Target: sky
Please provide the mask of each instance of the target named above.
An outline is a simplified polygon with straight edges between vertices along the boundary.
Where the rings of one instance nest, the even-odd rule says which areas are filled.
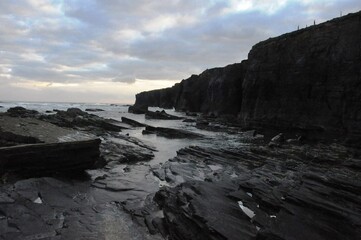
[[[169,87],[193,74],[198,74],[207,69],[226,65],[247,59],[247,55],[253,45],[260,41],[313,24],[313,22],[320,23],[345,14],[361,10],[361,0],[191,0],[12,0],[0,1],[0,101],[80,102],[119,103],[134,103],[136,93],[148,90]]]

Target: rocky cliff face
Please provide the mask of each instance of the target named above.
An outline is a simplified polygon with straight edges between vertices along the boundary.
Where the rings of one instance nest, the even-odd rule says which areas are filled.
[[[249,53],[248,60],[221,68],[207,70],[198,76],[194,75],[171,88],[140,93],[136,97],[136,105],[141,105],[165,107],[174,107],[178,110],[193,111],[208,113],[237,115],[239,120],[245,127],[260,128],[270,128],[294,130],[310,130],[314,132],[326,133],[338,136],[349,136],[353,138],[361,136],[361,11],[321,24],[273,38],[256,44]]]
[[[173,108],[175,105],[176,96],[177,92],[176,89],[178,88],[179,84],[177,84],[173,86],[174,87],[155,90],[144,92],[142,92],[136,95],[136,101],[135,105],[138,106],[144,107],[145,106],[151,106],[165,108]]]
[[[189,78],[184,80],[170,88],[163,89],[140,93],[136,95],[136,101],[135,105],[142,106],[154,106],[166,108],[175,108],[175,110],[196,112],[213,113],[217,115],[224,114],[231,114],[235,115],[240,111],[242,96],[242,85],[247,67],[247,61],[242,61],[244,62],[230,65],[223,68],[216,68],[207,70],[199,75],[193,75]]]
[[[241,111],[239,116],[245,126],[294,128],[319,130],[338,135],[343,134],[361,134],[361,12],[348,16],[262,42],[254,46],[249,54],[249,66],[243,84],[243,95]]]

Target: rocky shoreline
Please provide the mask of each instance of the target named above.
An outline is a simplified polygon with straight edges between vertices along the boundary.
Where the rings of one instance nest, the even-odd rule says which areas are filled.
[[[248,60],[222,68],[210,69],[198,76],[194,75],[171,88],[137,94],[135,106],[129,106],[130,115],[123,116],[114,104],[112,111],[117,112],[116,119],[105,118],[106,112],[98,108],[49,110],[45,113],[19,107],[11,108],[0,114],[0,239],[147,239],[193,240],[286,239],[355,240],[361,238],[361,196],[360,103],[360,48],[352,49],[361,42],[361,11],[312,27],[262,42],[253,47]],[[186,112],[169,114],[165,111],[150,111],[149,106],[178,109]],[[76,147],[73,152],[68,146]]]
[[[360,153],[358,148],[350,148],[337,144],[308,143],[279,134],[270,141],[255,131],[242,132],[241,128],[231,124],[222,123],[216,118],[191,117],[196,121],[188,124],[207,126],[206,131],[233,137],[220,147],[208,147],[192,146],[178,150],[177,156],[160,165],[147,165],[158,149],[134,137],[113,130],[117,127],[109,127],[110,122],[127,129],[156,129],[167,134],[161,135],[172,141],[179,138],[193,139],[193,135],[187,135],[182,129],[159,128],[127,118],[120,122],[90,115],[78,109],[71,109],[48,116],[37,112],[21,109],[16,118],[25,128],[27,122],[37,120],[61,126],[67,131],[81,130],[83,134],[101,137],[99,161],[91,170],[76,174],[70,169],[71,174],[43,172],[43,176],[27,174],[20,174],[14,177],[12,172],[2,173],[0,191],[0,236],[4,239],[72,239],[76,238],[103,239],[109,235],[116,239],[122,234],[130,239],[327,239],[358,239],[361,227],[360,172]],[[159,121],[184,121],[180,119]],[[110,228],[104,228],[104,224],[110,224]],[[208,137],[196,135],[202,139]]]
[[[175,239],[357,239],[361,237],[360,184],[358,180],[360,176],[360,117],[358,113],[360,108],[360,72],[361,64],[359,44],[361,40],[361,11],[311,27],[264,41],[255,45],[250,52],[247,60],[221,68],[208,69],[199,75],[194,75],[169,88],[139,93],[132,109],[145,109],[150,106],[169,108],[192,113],[196,112],[212,118],[197,120],[197,127],[213,131],[223,130],[214,126],[221,118],[229,117],[242,131],[255,130],[248,139],[251,143],[248,148],[211,148],[191,147],[179,150],[177,156],[158,168],[153,169],[154,174],[169,185],[157,192],[146,208],[162,210],[165,218],[150,217],[156,230]]]

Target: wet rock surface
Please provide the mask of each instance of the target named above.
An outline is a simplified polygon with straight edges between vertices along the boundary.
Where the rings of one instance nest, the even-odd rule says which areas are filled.
[[[119,132],[125,128],[115,123],[117,121],[110,119],[105,119],[93,114],[90,114],[81,110],[77,108],[70,108],[65,111],[59,110],[56,111],[56,114],[47,115],[43,115],[39,118],[42,120],[47,121],[56,125],[63,127],[75,128],[79,128],[86,131],[92,131],[94,132],[98,130],[101,131],[110,131]]]
[[[177,138],[202,138],[202,135],[188,131],[180,129],[167,128],[159,127],[146,126],[142,133],[145,134],[154,134],[168,138],[174,139]]]
[[[148,195],[158,190],[158,182],[150,171],[150,167],[146,163],[154,157],[155,147],[144,143],[139,139],[111,131],[101,123],[104,119],[97,116],[90,116],[86,113],[78,109],[71,109],[67,111],[57,111],[58,116],[47,118],[40,114],[35,117],[24,116],[28,111],[21,110],[21,114],[16,118],[5,115],[0,118],[2,128],[26,135],[28,129],[30,135],[38,135],[42,139],[53,143],[37,145],[28,144],[17,151],[18,146],[0,149],[0,157],[3,163],[10,156],[17,155],[1,167],[1,171],[0,200],[0,239],[119,239],[119,237],[127,239],[159,239],[159,235],[150,236],[144,228],[144,221],[137,222],[134,216],[123,210],[125,205],[132,205],[141,206]],[[75,130],[57,127],[63,124],[70,126],[74,129],[86,130],[82,134],[86,136],[93,136],[98,133],[102,140],[97,139],[96,148],[84,149],[86,152],[74,152],[68,147],[60,147],[73,144],[79,147],[78,143],[72,138]],[[80,116],[87,118],[85,127],[74,119]],[[97,161],[96,169],[84,171],[93,167],[95,160],[99,158],[103,161]],[[20,167],[22,171],[12,172],[12,166]],[[63,160],[54,164],[55,157]],[[88,162],[77,163],[82,159],[88,159]],[[58,121],[58,126],[53,125],[51,121]],[[36,131],[44,131],[43,136]],[[54,145],[53,149],[49,149],[49,145]],[[39,119],[51,120],[47,122]],[[51,165],[53,171],[48,170]],[[44,151],[37,150],[42,147]]]
[[[97,134],[101,137],[100,150],[101,161],[96,169],[70,175],[59,174],[21,180],[12,178],[8,173],[1,176],[0,196],[0,238],[7,239],[116,239],[120,237],[128,239],[315,239],[359,239],[361,224],[360,170],[361,166],[359,149],[347,148],[337,144],[307,144],[282,134],[275,134],[268,139],[256,131],[241,132],[239,126],[211,117],[198,117],[194,119],[211,134],[197,139],[215,147],[193,146],[180,149],[175,157],[163,163],[150,164],[157,153],[157,147],[127,134],[88,126],[84,128],[91,134]],[[123,123],[131,127],[126,132],[141,131],[140,127],[159,135],[168,134],[169,141],[178,141],[179,134],[183,134],[185,130],[155,127],[147,125],[139,126],[139,122],[128,118],[122,118]],[[194,132],[186,131],[185,141],[192,139],[188,134],[199,136]],[[69,112],[75,116],[85,113],[75,110]],[[194,131],[199,127],[192,123],[183,123],[193,127]],[[223,136],[225,140],[215,140]]]
[[[198,181],[193,181],[184,183],[174,188],[170,188],[161,190],[156,194],[155,198],[157,202],[164,211],[164,224],[172,239],[235,239],[254,239],[258,231],[240,209],[237,202],[227,196],[231,192],[230,186],[214,183]],[[207,200],[207,204],[203,203]]]
[[[173,239],[358,239],[361,235],[361,230],[360,166],[354,166],[361,161],[357,152],[335,144],[330,146],[321,144],[315,145],[286,145],[282,147],[272,148],[263,145],[241,149],[213,149],[192,147],[180,150],[176,157],[159,168],[153,169],[156,176],[165,181],[172,187],[165,187],[155,194],[154,200],[164,212],[164,226]]]
[[[133,127],[143,127],[147,126],[147,125],[134,120],[126,117],[122,117],[121,120],[122,118],[122,122],[128,124]]]
[[[171,120],[179,120],[183,118],[171,115],[167,113],[163,110],[162,111],[158,111],[152,112],[153,111],[148,111],[145,113],[145,117],[148,119],[154,119]]]
[[[132,217],[123,211],[121,202],[127,199],[121,192],[112,192],[90,187],[90,182],[82,180],[66,180],[50,178],[40,178],[23,180],[16,183],[0,187],[1,192],[0,199],[0,238],[5,239],[105,239],[161,239],[157,236],[151,236],[143,230],[141,226],[132,220]]]

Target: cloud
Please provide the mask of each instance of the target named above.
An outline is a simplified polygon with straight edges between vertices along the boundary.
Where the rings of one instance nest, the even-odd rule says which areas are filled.
[[[61,101],[65,98],[84,101],[121,101],[132,98],[130,94],[149,89],[157,81],[170,84],[211,67],[222,66],[245,59],[252,46],[262,40],[312,24],[322,22],[340,15],[360,10],[358,0],[337,1],[333,0],[280,0],[276,1],[260,0],[180,0],[159,1],[137,0],[89,0],[85,2],[81,0],[15,0],[13,1],[0,1],[0,85],[9,89],[1,91],[2,100],[18,98],[45,101]]]

